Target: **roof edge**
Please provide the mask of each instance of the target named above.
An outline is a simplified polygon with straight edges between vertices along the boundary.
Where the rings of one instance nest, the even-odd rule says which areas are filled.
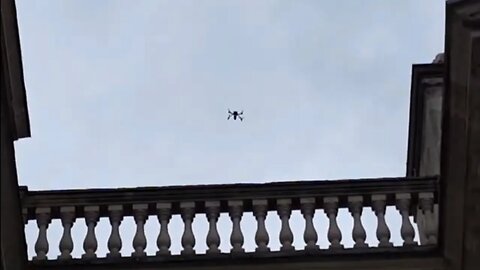
[[[10,92],[11,99],[6,102],[11,103],[12,117],[14,124],[14,140],[31,136],[30,123],[27,103],[26,90],[24,79],[20,40],[15,1],[13,0],[1,0],[1,24],[3,35],[4,49],[3,53],[6,59],[6,75],[8,76],[9,86],[6,90]]]

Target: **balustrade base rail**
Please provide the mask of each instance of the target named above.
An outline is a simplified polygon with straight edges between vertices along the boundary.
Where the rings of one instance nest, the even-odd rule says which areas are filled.
[[[108,257],[101,257],[90,260],[86,260],[81,258],[73,258],[69,260],[59,260],[55,259],[47,260],[33,260],[30,264],[37,265],[54,265],[97,264],[124,263],[149,262],[153,263],[160,262],[165,263],[169,262],[173,263],[178,262],[204,262],[211,261],[215,263],[220,263],[224,261],[228,263],[237,262],[248,262],[251,260],[274,259],[282,258],[290,260],[323,261],[329,261],[333,259],[350,260],[356,260],[361,258],[376,259],[420,258],[425,257],[435,257],[440,255],[436,245],[426,245],[424,246],[386,247],[371,247],[360,249],[353,248],[336,250],[328,249],[321,249],[313,251],[302,250],[290,251],[274,251],[262,253],[252,252],[238,253],[240,254],[230,253],[206,254],[157,256],[129,257],[120,257],[116,258]]]
[[[56,260],[40,261],[31,261],[28,268],[33,270],[50,269],[86,269],[90,270],[99,269],[134,269],[138,270],[147,269],[243,269],[258,270],[273,269],[277,270],[284,269],[344,269],[367,270],[407,269],[440,270],[444,268],[443,259],[435,246],[418,246],[416,247],[374,248],[368,248],[362,251],[354,249],[347,249],[339,251],[325,250],[314,252],[299,251],[291,252],[285,252],[279,251],[261,254],[255,253],[245,253],[240,255],[224,254],[211,255],[205,254],[190,256],[150,256],[139,258],[130,257],[114,258],[102,258],[87,261],[80,259],[74,259],[67,261]]]

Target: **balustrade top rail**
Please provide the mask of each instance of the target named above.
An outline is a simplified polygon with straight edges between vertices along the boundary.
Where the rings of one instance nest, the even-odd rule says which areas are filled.
[[[386,195],[386,205],[395,205],[395,194],[404,193],[412,193],[412,205],[416,205],[418,198],[415,194],[427,192],[436,194],[438,177],[393,177],[389,178],[359,179],[320,181],[299,181],[277,182],[257,184],[222,184],[155,187],[122,188],[104,189],[78,189],[64,190],[30,191],[24,185],[20,189],[23,207],[27,212],[25,218],[30,221],[36,219],[35,208],[48,207],[52,209],[51,218],[60,218],[59,207],[72,206],[78,207],[76,217],[84,216],[83,206],[100,206],[99,214],[103,217],[108,217],[108,205],[124,205],[124,215],[133,215],[131,205],[140,203],[149,205],[148,214],[156,214],[155,203],[172,203],[171,214],[180,214],[179,203],[184,202],[195,202],[195,213],[206,213],[205,201],[220,201],[220,212],[228,212],[227,202],[233,200],[244,200],[243,209],[247,211],[252,211],[252,199],[268,199],[268,210],[276,210],[276,199],[280,198],[287,199],[292,199],[292,209],[300,209],[300,198],[311,197],[319,198],[334,196],[338,198],[338,204],[339,208],[348,206],[348,196],[363,196],[363,206],[371,206],[371,195],[379,194]],[[322,208],[322,200],[316,202],[318,208]]]

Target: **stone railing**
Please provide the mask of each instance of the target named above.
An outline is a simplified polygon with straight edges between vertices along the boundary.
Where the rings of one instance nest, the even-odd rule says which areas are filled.
[[[28,191],[25,187],[21,192],[24,221],[33,220],[38,227],[34,248],[35,254],[31,260],[35,262],[48,260],[49,244],[58,245],[60,253],[53,258],[49,254],[50,260],[69,261],[87,261],[100,259],[97,253],[99,236],[96,227],[100,218],[109,218],[108,238],[103,234],[108,249],[103,260],[155,258],[163,260],[178,258],[222,257],[243,256],[291,256],[355,252],[375,252],[379,250],[415,250],[419,246],[410,217],[418,207],[427,217],[431,217],[433,206],[437,199],[437,178],[383,178],[333,181],[307,181],[248,184],[210,185],[140,188],[43,191]],[[120,230],[123,217],[133,217],[135,225],[131,256],[122,253],[124,238]],[[394,207],[394,211],[400,216],[398,226],[402,244],[394,246],[391,241],[391,231],[385,219],[386,207]],[[370,209],[375,215],[375,234],[377,245],[366,244],[367,234],[363,222],[362,209]],[[158,220],[154,243],[148,243],[157,247],[154,254],[146,254],[147,240],[145,228],[149,216],[156,216]],[[60,219],[62,226],[62,235],[58,242],[50,243],[47,234],[51,221]],[[348,210],[353,225],[349,231],[341,230],[336,217],[340,209]],[[85,219],[86,231],[82,239],[74,240],[71,232],[76,219]],[[271,218],[273,210],[280,227],[278,234],[272,235],[265,223],[267,216]],[[204,221],[207,234],[203,237],[196,236],[192,227],[194,220]],[[220,237],[218,221],[221,214],[224,219],[229,219],[228,237]],[[436,228],[427,226],[425,233],[428,240],[426,246],[436,245]],[[172,231],[183,233],[176,244],[181,247],[179,254],[172,254]],[[320,230],[314,220],[316,211],[323,211],[326,224],[325,230]],[[300,212],[302,226],[292,227],[290,219],[292,211]],[[244,248],[245,230],[255,231],[248,240],[256,246],[249,251]],[[181,227],[168,226],[173,215],[181,217]],[[254,218],[250,224],[243,223],[242,216],[246,213],[252,213]],[[319,235],[328,239],[328,246],[324,248],[318,247]],[[83,252],[78,257],[72,256],[73,247],[83,246]],[[200,252],[195,248],[198,241],[205,241],[206,251]],[[303,245],[293,245],[295,235],[303,236]],[[278,251],[272,248],[270,239],[279,237]],[[350,236],[353,241],[352,247],[345,247],[342,241]],[[219,247],[226,242],[230,243],[227,249]]]

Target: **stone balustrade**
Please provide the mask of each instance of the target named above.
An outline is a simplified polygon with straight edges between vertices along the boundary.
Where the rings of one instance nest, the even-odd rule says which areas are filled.
[[[97,251],[99,245],[96,227],[101,217],[109,220],[109,236],[106,244],[108,251],[104,257],[113,260],[125,257],[131,257],[139,259],[148,257],[167,258],[177,257],[252,256],[322,254],[323,249],[331,253],[340,253],[352,250],[356,252],[373,252],[377,250],[409,250],[420,246],[415,239],[415,230],[410,218],[418,208],[428,217],[433,218],[432,209],[437,200],[437,178],[383,178],[350,180],[281,182],[274,183],[184,186],[148,188],[100,189],[49,191],[35,191],[21,190],[24,221],[34,220],[38,228],[34,250],[33,261],[56,260],[91,260],[99,258]],[[402,240],[401,245],[394,247],[391,240],[391,231],[385,219],[386,208],[393,206],[401,217],[400,233]],[[367,234],[362,219],[363,209],[372,209],[376,218],[375,228],[378,245],[373,246],[366,243]],[[125,243],[120,228],[125,217],[133,217],[135,229],[133,240],[130,244],[134,250],[131,254],[122,253]],[[159,228],[156,234],[156,247],[156,254],[146,254],[147,240],[145,227],[148,219],[153,216],[158,220]],[[60,219],[63,232],[59,242],[51,243],[48,236],[49,225],[53,219]],[[350,214],[353,226],[351,231],[341,231],[338,220],[339,209],[346,209]],[[84,219],[86,231],[82,241],[75,241],[72,236],[72,229],[77,219]],[[219,216],[227,214],[231,224],[229,237],[221,237],[219,230]],[[182,231],[180,254],[172,254],[171,230]],[[437,231],[432,221],[424,233],[428,240],[427,246],[437,244]],[[279,233],[274,235],[266,225],[266,217],[276,215],[281,226]],[[246,229],[255,231],[254,236],[255,249],[247,252],[244,245]],[[192,225],[202,216],[207,232],[203,238],[195,234]],[[327,230],[319,230],[314,218],[322,209],[328,225]],[[303,219],[301,228],[291,226],[292,211],[298,211]],[[169,226],[173,216],[180,216],[183,224],[181,228]],[[47,257],[51,244],[59,247],[59,255],[54,258]],[[318,247],[319,237],[322,233],[328,240],[329,246],[325,249]],[[83,254],[75,259],[72,255],[73,247],[83,245]],[[255,221],[249,224],[241,221],[245,213],[251,213]],[[294,245],[294,235],[303,234],[303,246]],[[279,250],[273,250],[270,243],[272,238],[279,238]],[[206,250],[200,253],[195,247],[200,240],[206,243]],[[343,239],[352,237],[353,247],[344,247]],[[220,249],[221,243],[230,242],[229,250]]]

